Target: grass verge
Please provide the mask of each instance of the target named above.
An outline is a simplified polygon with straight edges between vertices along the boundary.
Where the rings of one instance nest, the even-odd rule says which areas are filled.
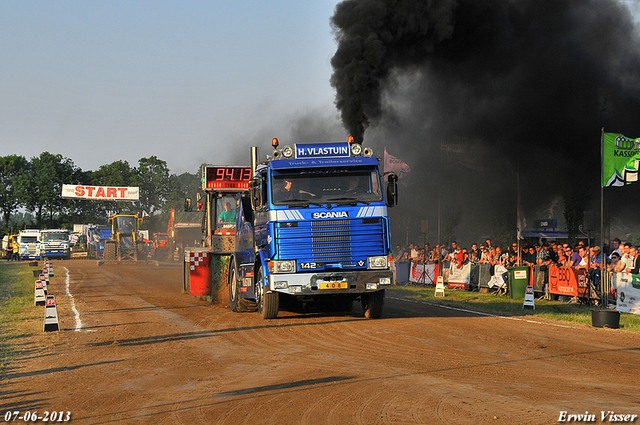
[[[11,362],[21,351],[18,339],[33,333],[37,322],[37,318],[42,316],[43,312],[41,308],[37,309],[34,305],[34,279],[32,269],[24,263],[11,263],[3,261],[0,264],[0,377],[6,372]]]
[[[535,300],[535,310],[529,309],[523,309],[523,300],[512,299],[508,296],[489,294],[459,290],[445,290],[446,297],[435,297],[435,287],[399,286],[395,286],[387,290],[387,296],[395,296],[431,302],[437,304],[496,314],[512,316],[532,316],[550,319],[573,322],[591,325],[591,307],[557,301]],[[621,313],[620,318],[620,327],[627,331],[640,332],[640,315]]]

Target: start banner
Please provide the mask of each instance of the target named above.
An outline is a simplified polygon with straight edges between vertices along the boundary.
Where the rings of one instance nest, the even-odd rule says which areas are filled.
[[[62,190],[62,198],[69,199],[103,200],[120,201],[139,201],[139,187],[122,187],[100,186],[68,185],[63,185]]]

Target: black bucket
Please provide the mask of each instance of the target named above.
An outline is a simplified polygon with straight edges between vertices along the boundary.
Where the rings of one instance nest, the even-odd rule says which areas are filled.
[[[38,266],[38,262],[36,261],[30,261],[28,264],[29,266],[36,267]]]
[[[619,328],[620,312],[616,310],[608,309],[599,310],[595,309],[591,309],[592,317],[592,326],[595,327],[617,329]]]
[[[40,270],[33,270],[33,276],[35,277],[39,277],[43,272]]]

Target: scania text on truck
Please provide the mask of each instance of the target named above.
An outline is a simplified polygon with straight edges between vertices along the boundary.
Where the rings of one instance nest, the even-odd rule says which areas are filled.
[[[43,257],[56,258],[56,257],[66,259],[70,258],[70,231],[63,229],[47,229],[40,231],[41,254]]]
[[[19,253],[19,260],[39,260],[41,257],[40,230],[38,229],[26,229],[20,231],[18,235]]]
[[[273,155],[258,165],[257,148],[252,147],[252,165],[253,175],[248,196],[236,195],[236,240],[228,275],[230,308],[237,312],[257,309],[264,319],[277,318],[281,299],[296,302],[314,302],[339,310],[350,311],[355,300],[360,299],[366,318],[379,318],[382,313],[386,288],[392,284],[393,274],[390,268],[391,247],[387,209],[397,203],[397,178],[395,174],[388,173],[385,197],[379,159],[373,156],[373,151],[356,143],[350,138],[349,142],[297,144],[279,149],[277,138],[272,141]]]

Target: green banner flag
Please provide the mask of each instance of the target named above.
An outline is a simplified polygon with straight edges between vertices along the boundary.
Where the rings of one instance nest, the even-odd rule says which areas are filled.
[[[628,138],[621,134],[611,133],[604,133],[602,182],[601,183],[602,187],[617,186],[623,186],[630,183],[638,181],[638,177],[640,162],[640,138],[632,139]]]

